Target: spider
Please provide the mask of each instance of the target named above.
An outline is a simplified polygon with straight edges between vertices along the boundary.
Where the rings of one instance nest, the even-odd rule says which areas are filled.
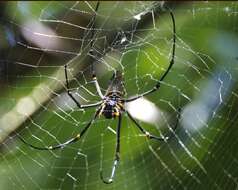
[[[118,165],[120,158],[120,135],[122,116],[123,113],[126,113],[138,129],[149,139],[153,139],[159,141],[166,141],[171,137],[172,133],[168,134],[164,136],[160,136],[152,135],[141,126],[132,116],[125,108],[126,103],[134,101],[138,99],[149,95],[159,90],[161,82],[165,79],[172,67],[174,63],[175,51],[176,36],[175,25],[175,20],[172,11],[169,11],[171,17],[173,28],[173,35],[172,56],[168,68],[155,85],[152,89],[134,97],[126,99],[124,98],[123,87],[123,76],[121,71],[117,70],[114,73],[109,83],[109,85],[105,94],[103,94],[99,85],[95,72],[94,71],[92,76],[97,92],[102,100],[94,104],[83,105],[77,101],[70,89],[67,68],[67,63],[64,68],[67,92],[69,96],[80,109],[84,109],[96,107],[96,112],[92,118],[82,130],[81,132],[76,135],[65,142],[54,146],[42,147],[35,146],[29,143],[19,136],[20,140],[25,144],[35,149],[40,150],[53,150],[63,148],[67,145],[77,142],[86,132],[94,122],[98,116],[103,115],[107,119],[118,118],[118,122],[116,132],[116,146],[114,162],[113,163],[110,177],[107,179],[104,178],[102,168],[100,171],[100,178],[104,183],[109,184],[113,182],[115,174],[116,169]],[[178,112],[177,120],[173,129],[175,131],[178,125],[180,117],[180,113],[181,109],[179,107]],[[93,18],[93,23],[94,23],[97,11],[99,7],[99,2],[98,2],[95,9],[95,14]],[[94,29],[91,36],[94,37]],[[91,42],[91,49],[93,45]]]

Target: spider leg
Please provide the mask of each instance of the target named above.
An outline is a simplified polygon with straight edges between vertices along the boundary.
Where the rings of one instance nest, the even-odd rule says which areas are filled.
[[[82,133],[79,133],[74,137],[63,143],[55,146],[41,147],[36,146],[31,144],[26,141],[20,136],[18,134],[19,139],[25,144],[35,149],[40,150],[53,150],[63,148],[67,145],[78,141],[85,133],[89,128],[91,125],[95,120],[99,114],[99,113],[101,110],[101,108],[99,108],[96,112],[94,116],[90,121],[83,129],[81,132]]]
[[[172,67],[174,63],[175,52],[176,36],[175,21],[174,16],[171,10],[170,13],[173,25],[173,40],[172,51],[172,55],[169,66],[166,71],[162,76],[157,83],[152,89],[145,92],[140,95],[124,100],[126,102],[130,102],[142,97],[146,96],[158,90],[160,87],[161,82],[163,81],[169,72]]]
[[[100,177],[103,182],[107,184],[108,184],[112,183],[115,175],[116,168],[119,162],[120,158],[120,135],[121,123],[122,117],[120,113],[119,117],[117,129],[117,133],[116,133],[117,135],[116,150],[115,156],[111,172],[111,176],[107,179],[106,180],[103,176],[103,172],[101,169],[100,173]]]
[[[67,93],[80,109],[94,107],[98,106],[102,103],[101,101],[96,103],[85,105],[81,105],[76,99],[71,92],[69,85],[68,75],[67,70],[67,65],[66,63],[64,70],[65,68],[65,77],[66,81]],[[96,14],[98,10],[100,3],[99,1],[98,1],[94,10],[95,13],[94,14],[92,21],[93,24],[92,27],[91,39],[93,39],[93,38],[95,34],[95,28],[94,30],[95,26],[94,26],[95,24]],[[96,86],[97,91],[102,99],[103,96],[98,83],[95,75],[95,78],[93,73],[93,79]],[[93,46],[94,41],[92,40],[91,40],[90,44],[90,48],[94,47]]]
[[[102,103],[101,101],[96,103],[85,105],[81,105],[76,99],[71,92],[69,85],[69,83],[67,71],[67,63],[65,66],[65,75],[66,81],[67,93],[70,97],[76,104],[80,109],[94,107],[98,106]]]
[[[102,100],[103,98],[104,100],[104,95],[103,95],[100,87],[95,73],[94,71],[93,77],[93,81],[96,87],[98,93]]]
[[[132,116],[127,110],[126,112],[127,114],[131,120],[135,123],[137,127],[144,135],[150,139],[154,139],[159,141],[163,141],[168,140],[170,139],[173,133],[169,132],[168,134],[163,137],[157,136],[151,134],[142,127],[140,125]],[[177,120],[174,127],[173,126],[173,131],[175,131],[179,123],[179,122],[181,115],[181,108],[178,108],[178,111]]]
[[[92,26],[91,38],[90,45],[91,50],[89,50],[93,53],[91,54],[94,55],[94,51],[92,51],[92,48],[94,44],[94,40],[91,39],[94,39],[95,31],[95,24],[96,14],[98,10],[100,4],[99,0],[96,5],[95,12],[92,22],[93,23]],[[93,75],[92,74],[94,84],[95,84],[97,91],[97,92],[101,98],[102,99],[104,98],[103,93],[102,95],[101,89],[98,82],[95,72],[94,67],[94,62],[92,66],[93,67],[92,71]]]

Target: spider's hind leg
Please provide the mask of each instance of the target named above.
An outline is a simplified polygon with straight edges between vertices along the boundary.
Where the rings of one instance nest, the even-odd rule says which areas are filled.
[[[139,129],[144,135],[150,139],[154,139],[160,141],[165,141],[169,139],[170,139],[173,134],[174,133],[170,132],[166,135],[162,137],[163,136],[156,136],[151,134],[141,126],[140,125],[132,116],[127,110],[126,112],[127,114],[131,120],[135,123],[137,128],[139,128]],[[178,108],[178,113],[176,122],[174,128],[173,126],[173,131],[175,131],[178,126],[181,115],[181,108]]]
[[[32,148],[39,150],[52,150],[64,148],[68,145],[76,142],[80,139],[81,139],[81,138],[91,126],[98,116],[101,110],[101,106],[100,108],[98,108],[94,115],[94,116],[83,129],[83,130],[72,138],[71,138],[65,142],[61,144],[55,145],[54,146],[40,147],[36,146],[29,143],[21,137],[22,136],[17,135],[20,140],[25,144]]]
[[[117,136],[116,149],[115,156],[112,168],[110,177],[107,179],[106,180],[103,176],[103,173],[101,169],[100,173],[100,177],[103,182],[107,184],[109,184],[113,182],[116,170],[116,168],[119,162],[120,158],[120,134],[121,126],[121,122],[122,118],[120,113],[119,117],[117,129],[117,133],[116,131]]]

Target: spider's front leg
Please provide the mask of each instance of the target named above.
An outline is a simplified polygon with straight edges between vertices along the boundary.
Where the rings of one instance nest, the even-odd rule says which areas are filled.
[[[104,100],[104,95],[102,94],[101,89],[99,84],[95,73],[93,75],[93,81],[95,85],[97,92],[102,100],[103,98]]]
[[[119,117],[117,129],[117,133],[116,131],[117,136],[116,149],[115,156],[112,168],[111,174],[109,178],[108,179],[104,179],[102,169],[100,172],[100,177],[103,182],[107,184],[108,184],[112,183],[115,175],[116,168],[119,162],[120,158],[120,137],[121,121],[122,119],[121,112],[118,117]]]
[[[64,67],[65,72],[65,76],[66,82],[67,93],[70,97],[80,109],[94,107],[101,105],[102,102],[101,101],[96,103],[84,105],[81,105],[76,99],[71,92],[69,85],[68,75],[67,68],[67,63]]]
[[[161,83],[161,81],[162,83],[170,71],[173,66],[175,57],[175,50],[176,40],[176,36],[175,19],[172,11],[170,11],[171,21],[172,19],[173,31],[173,36],[172,51],[172,55],[170,60],[169,65],[167,69],[164,74],[163,74],[159,80],[152,89],[145,92],[135,97],[130,98],[123,100],[126,102],[130,102],[142,97],[146,96],[150,94],[159,90]]]

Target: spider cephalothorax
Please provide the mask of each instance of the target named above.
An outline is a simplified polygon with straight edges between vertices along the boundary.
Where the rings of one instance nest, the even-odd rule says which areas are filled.
[[[124,98],[124,93],[123,78],[122,74],[119,70],[115,71],[111,79],[105,95],[103,95],[95,74],[95,71],[93,71],[93,81],[95,84],[96,89],[101,99],[99,102],[86,105],[81,105],[81,103],[75,98],[70,89],[67,71],[67,65],[65,65],[65,76],[66,82],[67,92],[69,96],[75,103],[79,109],[84,109],[88,108],[97,107],[95,114],[85,127],[80,132],[70,139],[61,144],[53,146],[43,147],[39,147],[26,142],[23,138],[19,136],[20,140],[29,146],[35,149],[42,150],[52,150],[56,149],[63,148],[67,145],[78,141],[85,133],[90,127],[98,116],[101,115],[108,119],[114,118],[118,118],[118,123],[116,131],[116,139],[117,137],[116,145],[116,149],[115,156],[110,177],[106,180],[103,176],[102,171],[100,172],[100,176],[103,182],[108,184],[113,182],[117,165],[118,165],[120,157],[120,132],[122,120],[122,115],[124,112],[127,114],[128,118],[132,120],[135,125],[146,137],[150,139],[154,139],[160,141],[167,141],[172,133],[162,136],[156,136],[151,134],[142,127],[132,116],[124,107],[124,104],[131,102],[137,99],[148,95],[159,90],[161,83],[165,78],[174,64],[176,35],[175,28],[175,20],[172,11],[169,11],[172,21],[173,31],[173,35],[172,56],[168,68],[151,90],[149,90],[141,94],[131,98]],[[174,130],[176,129],[179,122],[180,114],[181,109],[178,109],[178,114],[177,121],[175,125]],[[97,11],[99,6],[99,2],[98,2],[95,9],[95,13],[93,19],[95,21]],[[94,34],[95,30],[92,29],[92,40],[96,34]],[[93,42],[91,42],[91,48],[93,48]],[[94,28],[94,21],[93,24],[92,28]]]

